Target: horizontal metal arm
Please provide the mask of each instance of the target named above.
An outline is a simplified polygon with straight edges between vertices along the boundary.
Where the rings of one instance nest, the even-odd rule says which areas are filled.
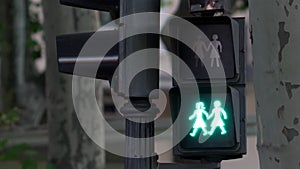
[[[60,3],[64,5],[83,8],[89,9],[92,9],[102,11],[119,11],[120,0],[60,0]]]
[[[110,12],[112,19],[115,19],[120,17],[120,0],[60,0],[60,3],[64,5],[69,6],[83,8],[96,10],[101,11],[106,11]]]
[[[79,58],[73,57],[75,58],[65,57],[61,57],[58,59],[59,71],[62,73],[87,77],[89,77],[106,80],[111,80],[112,76],[118,65],[118,62],[119,58],[116,54],[115,56],[111,55],[113,56],[101,56],[89,57]],[[100,64],[96,74],[95,73],[94,71],[86,71],[84,70],[89,70],[89,68],[94,67],[96,63],[100,63],[101,60],[101,64]],[[75,65],[81,68],[76,71],[75,71]]]
[[[119,58],[118,53],[119,55],[118,45],[112,48],[105,56],[101,55],[97,55],[97,51],[90,55],[83,55],[85,56],[80,55],[81,51],[88,40],[94,33],[82,33],[80,34],[74,34],[58,36],[57,39],[57,56],[59,71],[63,73],[81,76],[107,80],[111,80],[113,74],[117,67],[119,62]],[[116,31],[106,31],[102,32],[97,32],[104,39],[108,37],[117,36]],[[75,72],[75,70],[75,64],[77,68]]]
[[[78,57],[79,58],[75,57],[74,58],[70,57],[62,57],[58,59],[59,63],[62,64],[75,63],[75,62],[79,63],[100,62],[101,60],[101,64],[107,64],[111,63],[112,64],[118,62],[119,58],[118,56],[105,56],[104,58],[97,56],[92,56],[90,57],[86,57],[82,58]]]

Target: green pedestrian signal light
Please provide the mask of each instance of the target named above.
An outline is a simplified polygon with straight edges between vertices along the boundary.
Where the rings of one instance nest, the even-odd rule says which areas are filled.
[[[206,110],[205,103],[203,102],[197,102],[193,113],[189,118],[190,121],[194,121],[193,127],[193,131],[189,135],[192,137],[196,137],[197,133],[200,129],[203,131],[203,136],[207,136],[208,135],[212,136],[217,128],[219,127],[221,130],[221,135],[223,135],[227,134],[226,125],[227,124],[223,121],[228,119],[228,115],[227,117],[227,112],[221,107],[222,105],[221,101],[218,100],[214,101],[214,107],[210,114]],[[208,131],[207,127],[209,126],[211,127]],[[207,124],[211,121],[210,125]],[[198,136],[201,137],[201,136],[202,135]]]
[[[169,91],[170,104],[172,119],[174,124],[180,124],[173,128],[173,143],[175,143],[173,150],[173,155],[179,158],[195,160],[202,159],[217,161],[240,158],[246,153],[246,104],[245,85],[246,81],[245,70],[246,57],[245,40],[245,22],[244,18],[232,18],[225,16],[219,17],[191,17],[185,18],[201,30],[209,41],[204,43],[203,36],[195,34],[191,42],[194,46],[190,47],[182,42],[170,39],[167,44],[168,48],[178,56],[191,69],[186,71],[176,59],[172,63],[174,68],[173,75],[178,78],[173,80],[174,87]],[[178,27],[173,33],[180,37],[185,36],[181,33],[186,28]],[[195,93],[194,80],[196,80],[197,86],[199,91]],[[176,22],[176,19],[170,21],[171,25]],[[217,52],[211,52],[213,48]]]
[[[209,134],[212,135],[213,135],[216,128],[219,127],[221,130],[221,135],[225,135],[227,132],[225,128],[226,125],[222,119],[227,120],[228,117],[226,112],[221,106],[221,101],[218,101],[218,100],[214,102],[214,110],[213,108],[212,113],[208,118],[208,119],[213,118],[213,120],[211,126],[211,130]]]
[[[221,88],[216,88],[214,93],[212,94],[210,87],[206,87],[198,86],[199,93],[193,92],[189,86],[186,86],[181,89],[177,88],[172,89],[169,94],[173,122],[179,120],[180,125],[173,128],[174,132],[173,136],[175,140],[181,140],[173,149],[174,155],[183,158],[191,159],[204,157],[206,158],[229,159],[236,158],[245,153],[245,131],[244,133],[245,126],[244,119],[245,121],[244,110],[244,101],[238,98],[243,98],[243,89],[228,87],[226,92],[222,91]],[[189,97],[182,99],[180,90],[185,91],[185,96]]]
[[[206,136],[208,134],[206,121],[203,119],[203,115],[205,115],[208,120],[208,118],[209,116],[205,109],[207,109],[206,108],[203,102],[199,102],[197,103],[196,104],[196,109],[194,111],[193,116],[192,114],[189,118],[189,120],[192,120],[196,119],[193,126],[193,132],[191,133],[190,134],[191,137],[195,137],[198,130],[200,129],[204,132],[203,135]]]

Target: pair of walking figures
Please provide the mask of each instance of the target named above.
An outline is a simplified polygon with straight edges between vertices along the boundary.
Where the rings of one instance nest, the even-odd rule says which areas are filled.
[[[228,117],[227,114],[223,108],[221,106],[221,102],[219,101],[215,101],[213,104],[214,108],[212,110],[210,115],[205,109],[207,109],[206,108],[203,102],[200,102],[196,103],[196,109],[193,114],[189,118],[189,120],[194,120],[195,118],[195,122],[193,126],[193,132],[189,134],[191,135],[189,136],[195,137],[199,129],[202,129],[203,133],[203,136],[209,135],[213,135],[215,131],[218,127],[221,129],[221,135],[225,135],[227,132],[225,128],[225,124],[223,120],[224,119],[225,121]],[[213,117],[213,119],[210,126],[211,127],[210,131],[207,130],[207,126],[206,122],[211,119],[212,119]],[[203,118],[203,114],[206,118],[206,121]]]
[[[212,37],[212,41],[207,45],[204,41],[201,36],[199,36],[197,41],[195,42],[194,47],[193,47],[196,53],[195,58],[195,67],[199,67],[199,65],[204,66],[198,56],[199,55],[202,60],[203,61],[208,51],[209,53],[210,51],[211,67],[211,68],[215,68],[215,62],[218,69],[221,65],[220,53],[224,52],[223,51],[223,47],[221,43],[221,41],[219,41],[219,37],[217,34],[213,34]]]

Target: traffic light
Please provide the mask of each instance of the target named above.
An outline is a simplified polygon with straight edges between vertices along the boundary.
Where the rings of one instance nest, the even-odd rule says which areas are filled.
[[[124,38],[128,32],[134,32],[134,30],[140,30],[147,26],[159,30],[159,17],[151,17],[147,19],[153,19],[153,22],[144,23],[144,25],[128,23],[130,19],[117,19],[118,25],[112,30],[99,31],[90,33],[82,33],[57,36],[57,51],[59,68],[60,72],[70,74],[107,80],[111,82],[115,79],[114,89],[120,96],[134,100],[141,98],[147,100],[149,95],[152,90],[159,88],[159,71],[155,70],[145,70],[134,77],[133,81],[129,81],[129,77],[136,73],[131,66],[124,62],[120,69],[116,78],[112,79],[116,69],[123,60],[130,55],[140,50],[151,48],[159,48],[159,35],[149,33],[141,34],[125,38]],[[120,4],[120,0],[60,0],[61,4],[71,6],[110,12],[114,14],[115,18],[122,16],[126,16],[137,13],[146,12],[159,12],[160,8],[159,0],[155,0],[125,1]],[[94,51],[87,51],[83,56],[81,52],[89,39],[93,39],[98,43],[105,45],[110,44],[105,41],[118,42],[105,55],[102,50],[95,46]],[[144,63],[155,62],[158,68],[159,60],[155,60],[149,56],[144,59]],[[97,67],[99,69],[95,75],[94,70],[92,70]],[[75,71],[75,64],[78,69]],[[96,64],[101,62],[101,66]]]
[[[204,38],[195,35],[194,42],[195,40],[194,50],[179,41],[173,42],[171,46],[175,46],[175,52],[190,69],[192,74],[182,68],[180,64],[175,61],[173,63],[174,68],[173,73],[180,80],[172,82],[175,87],[169,92],[171,110],[173,122],[179,120],[179,125],[173,129],[174,140],[181,140],[173,149],[174,155],[181,158],[194,159],[202,158],[219,161],[226,159],[230,159],[239,158],[246,153],[245,110],[245,49],[244,18],[233,18],[223,16],[221,17],[194,17],[184,18],[196,26],[203,32],[210,43],[206,44],[201,42]],[[194,91],[191,83],[193,78],[196,80],[199,93]],[[176,30],[180,38],[182,30]],[[182,99],[182,92],[185,92],[186,97]],[[217,51],[217,54],[213,50]],[[179,113],[182,113],[180,117]]]
[[[186,159],[206,159],[218,162],[225,159],[239,158],[246,153],[245,110],[245,42],[244,26],[245,22],[243,18],[232,18],[224,16],[213,17],[209,16],[217,12],[227,12],[230,7],[230,0],[190,0],[190,8],[192,13],[203,13],[206,17],[192,17],[184,18],[204,33],[205,37],[197,34],[193,36],[194,43],[192,47],[178,41],[172,41],[170,51],[176,54],[188,67],[190,71],[186,70],[176,58],[172,63],[174,76],[180,77],[173,81],[173,87],[169,92],[172,118],[174,122],[179,120],[179,124],[173,127],[173,139],[179,141],[173,149],[174,155]],[[64,73],[73,74],[112,81],[113,74],[119,65],[130,55],[140,50],[151,48],[159,48],[159,35],[154,33],[143,33],[127,37],[123,34],[129,32],[136,32],[150,27],[159,30],[159,17],[149,17],[149,22],[142,25],[133,19],[128,23],[122,23],[122,18],[116,29],[91,33],[57,36],[57,42],[59,70]],[[133,65],[126,63],[118,73],[118,84],[114,85],[117,94],[128,99],[141,110],[149,109],[149,94],[153,89],[157,89],[159,85],[159,71],[145,70],[137,75]],[[158,0],[126,0],[122,1],[98,0],[61,0],[62,4],[92,9],[109,11],[118,16],[126,16],[137,13],[150,12],[159,12],[160,4]],[[82,55],[78,58],[79,54],[91,36],[98,37],[97,41],[106,46],[107,39],[115,39],[117,43],[105,54],[92,52],[87,55]],[[154,123],[141,124],[126,120],[126,133],[135,138],[143,138],[154,135]],[[153,57],[153,53],[147,54],[142,64],[153,62],[158,63],[158,57]],[[174,27],[178,39],[183,35],[184,27]],[[135,155],[134,152],[130,152],[138,143],[134,142],[127,145],[128,154]],[[95,63],[99,63],[100,58],[102,61],[95,76],[92,69],[95,67]],[[127,164],[133,165],[136,159],[130,157]],[[80,68],[80,72],[74,71],[75,64]],[[131,106],[122,110],[134,111]],[[135,75],[131,82],[128,77]],[[196,81],[197,92],[193,89]],[[143,113],[134,117],[144,117]],[[187,97],[182,99],[183,91]],[[131,112],[126,112],[131,116]],[[147,132],[143,130],[148,128]]]

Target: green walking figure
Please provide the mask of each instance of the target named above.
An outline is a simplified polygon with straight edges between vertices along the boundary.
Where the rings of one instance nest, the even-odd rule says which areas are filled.
[[[203,134],[204,136],[208,134],[208,132],[206,128],[206,123],[203,118],[203,113],[207,119],[209,115],[208,114],[205,110],[206,108],[203,102],[199,102],[197,103],[196,104],[196,109],[193,114],[189,118],[189,120],[192,120],[196,118],[195,122],[193,126],[193,132],[189,134],[191,135],[189,136],[195,137],[196,134],[199,129],[201,128],[204,133]]]
[[[227,117],[227,113],[225,111],[221,106],[221,102],[219,101],[215,101],[214,104],[214,109],[213,109],[211,114],[209,115],[208,119],[211,119],[213,116],[214,118],[211,124],[211,129],[209,133],[207,134],[212,135],[213,135],[214,132],[217,127],[219,127],[221,130],[221,135],[225,135],[227,132],[225,128],[225,123],[223,122],[222,115],[225,120],[229,117]]]

